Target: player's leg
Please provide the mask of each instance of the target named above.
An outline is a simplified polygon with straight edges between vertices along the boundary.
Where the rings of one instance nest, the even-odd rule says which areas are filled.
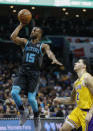
[[[76,108],[69,114],[71,115],[68,115],[61,129],[59,130],[62,131],[71,131],[71,130],[76,128],[77,130],[81,125],[81,124],[79,120],[79,112],[78,108]]]
[[[19,76],[15,78],[12,89],[11,93],[12,97],[15,102],[18,109],[20,113],[20,123],[18,124],[23,125],[24,124],[28,115],[28,113],[24,108],[23,103],[21,99],[20,94],[22,88],[25,84],[25,78],[23,76]]]
[[[32,75],[33,76],[29,77],[29,87],[28,91],[29,89],[28,94],[28,101],[31,106],[33,110],[34,116],[34,121],[36,129],[37,130],[38,128],[38,131],[40,130],[41,126],[39,114],[38,109],[38,104],[36,98],[36,91],[38,83],[39,77],[39,73],[37,72],[33,72],[31,73]]]
[[[36,91],[32,93],[30,92],[28,92],[28,101],[31,106],[33,110],[33,113],[34,111],[37,115],[38,113],[37,114],[38,110],[38,104],[36,98]]]
[[[17,106],[19,110],[23,109],[23,104],[21,98],[19,94],[21,90],[20,86],[14,85],[12,88],[11,95]]]
[[[23,105],[20,95],[19,95],[21,91],[21,86],[20,88],[19,83],[20,77],[16,77],[13,84],[11,92],[11,95],[16,104],[16,105],[19,110],[23,110],[23,108],[24,110]]]
[[[31,74],[32,75],[28,77],[28,83],[29,81],[28,88],[28,101],[32,108],[35,116],[37,117],[38,113],[38,104],[36,98],[36,91],[38,83],[39,77],[39,73],[37,72],[32,71]]]
[[[40,131],[41,129],[41,124],[38,110],[38,104],[36,98],[36,92],[30,93],[32,92],[28,92],[28,101],[31,106],[33,110],[34,116],[34,122],[36,131]]]
[[[60,130],[61,131],[70,131],[74,128],[75,128],[72,124],[65,121],[63,125]]]
[[[80,112],[81,116],[80,114],[80,119],[82,127],[82,131],[93,131],[93,117],[89,123],[86,122],[86,118],[88,111],[85,111],[83,108]]]

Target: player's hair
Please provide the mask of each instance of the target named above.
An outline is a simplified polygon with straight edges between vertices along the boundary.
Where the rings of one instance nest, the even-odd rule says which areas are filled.
[[[39,28],[41,35],[40,41],[42,39],[43,33],[43,29],[42,31],[41,27],[36,27]]]
[[[83,58],[82,60],[84,64],[85,66],[86,64],[86,69],[89,73],[90,69],[90,68],[88,60]]]
[[[40,40],[41,40],[43,35],[43,31],[42,28],[38,27],[35,28],[38,28],[40,30],[41,36]],[[37,37],[32,37],[34,38],[30,37],[29,40],[34,39]],[[34,28],[34,27],[33,26],[33,28]]]
[[[40,29],[41,36],[43,36],[43,31],[41,27],[36,27]]]
[[[41,27],[37,27],[40,29],[41,34],[43,34],[43,31]]]
[[[41,27],[36,26],[32,28],[38,28],[39,29],[41,34],[43,34],[43,31]]]

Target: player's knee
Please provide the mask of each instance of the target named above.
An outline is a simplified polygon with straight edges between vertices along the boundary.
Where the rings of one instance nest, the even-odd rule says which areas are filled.
[[[59,131],[66,131],[68,130],[63,127],[61,127]]]
[[[35,98],[33,97],[28,97],[28,102],[30,103],[34,103],[35,102]]]
[[[19,86],[14,86],[12,87],[11,96],[13,97],[17,97],[20,92],[20,90],[21,90]]]
[[[11,94],[12,97],[17,97],[19,93],[20,92],[16,89],[12,89]]]
[[[59,131],[71,131],[73,129],[71,129],[67,127],[67,128],[63,126],[64,127],[61,127]]]
[[[18,95],[16,91],[14,90],[11,91],[11,96],[14,97],[16,97]]]

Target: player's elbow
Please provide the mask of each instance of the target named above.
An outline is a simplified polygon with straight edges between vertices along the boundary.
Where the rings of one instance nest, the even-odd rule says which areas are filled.
[[[11,34],[10,39],[13,40],[13,35],[12,36]]]
[[[14,35],[11,34],[10,39],[13,41],[15,41],[16,37],[15,39]]]

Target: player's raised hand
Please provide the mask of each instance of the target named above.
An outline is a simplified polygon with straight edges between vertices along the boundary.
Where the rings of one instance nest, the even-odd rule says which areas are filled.
[[[56,59],[55,58],[52,62],[52,64],[56,64],[62,66],[64,65]]]

